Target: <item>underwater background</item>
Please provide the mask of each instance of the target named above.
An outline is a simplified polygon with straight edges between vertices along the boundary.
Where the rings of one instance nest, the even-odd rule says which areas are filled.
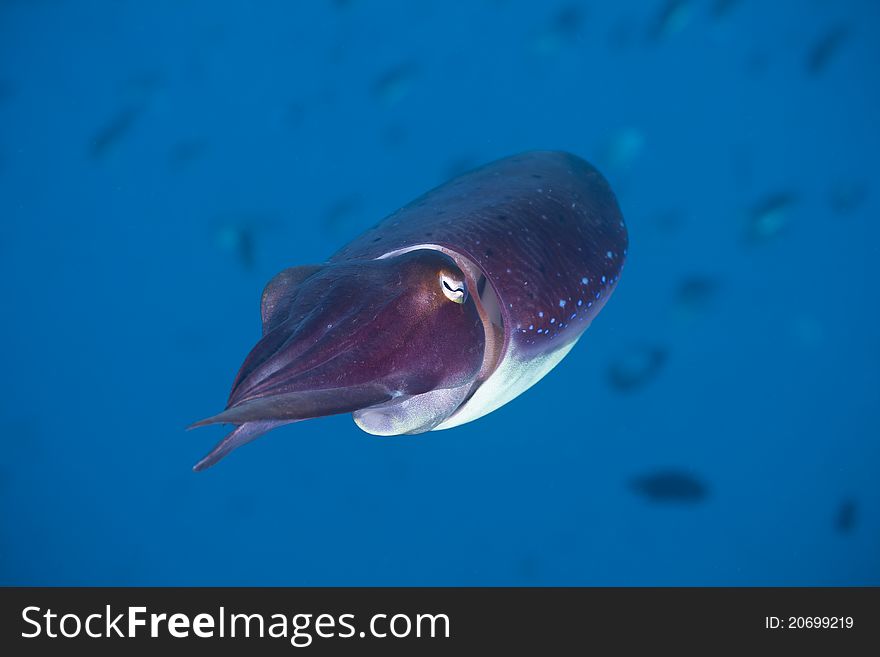
[[[2,0],[0,4],[0,274],[3,377],[0,386],[0,583],[26,585],[876,585],[880,582],[880,336],[879,328],[880,4],[870,0],[738,0],[386,2],[278,2]],[[264,283],[285,266],[321,262],[360,232],[430,188],[474,166],[527,149],[566,149],[596,164],[612,183],[630,231],[629,258],[614,296],[570,355],[536,387],[483,419],[452,430],[390,439],[364,435],[346,414],[282,427],[200,474],[190,469],[223,435],[223,427],[184,432],[186,425],[222,409],[239,364],[260,335],[259,300]]]

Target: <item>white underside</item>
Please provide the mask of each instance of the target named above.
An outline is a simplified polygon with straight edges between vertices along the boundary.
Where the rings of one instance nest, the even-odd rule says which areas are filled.
[[[432,430],[440,430],[452,428],[477,419],[497,409],[516,398],[540,380],[556,366],[569,352],[577,342],[577,340],[555,351],[525,360],[512,353],[513,349],[509,346],[495,371],[479,386],[470,399],[448,418]]]

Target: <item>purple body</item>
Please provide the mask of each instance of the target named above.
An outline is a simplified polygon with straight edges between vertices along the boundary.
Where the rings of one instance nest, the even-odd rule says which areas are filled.
[[[552,368],[553,363],[529,383],[513,381],[505,363],[516,357],[519,378],[532,359],[538,364],[578,338],[605,303],[618,281],[627,250],[627,232],[615,198],[604,178],[586,162],[565,152],[532,152],[500,160],[452,180],[405,206],[341,249],[324,264],[292,268],[279,273],[266,287],[262,299],[263,337],[247,357],[236,378],[225,411],[196,424],[231,423],[238,425],[195,469],[208,467],[232,450],[279,425],[349,411],[364,430],[383,435],[418,433],[440,427],[469,403],[486,405],[487,390],[511,398]]]
[[[525,153],[496,161],[438,187],[394,213],[337,252],[329,262],[378,257],[389,251],[423,243],[433,243],[464,254],[478,265],[501,298],[505,323],[516,329],[508,335],[527,353],[540,352],[548,340],[570,341],[580,335],[605,302],[619,279],[628,246],[627,230],[614,195],[604,177],[585,161],[569,153],[540,151]]]

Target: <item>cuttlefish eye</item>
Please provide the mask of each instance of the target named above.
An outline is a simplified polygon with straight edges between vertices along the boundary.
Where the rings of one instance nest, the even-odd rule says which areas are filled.
[[[446,271],[441,271],[439,278],[440,286],[445,296],[452,301],[459,304],[463,304],[467,299],[467,289],[463,277],[455,275]]]

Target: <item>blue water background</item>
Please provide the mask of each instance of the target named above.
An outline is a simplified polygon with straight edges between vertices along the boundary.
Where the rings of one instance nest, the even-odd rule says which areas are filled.
[[[870,1],[682,2],[663,19],[665,0],[645,2],[174,2],[7,1],[0,3],[0,335],[3,377],[0,386],[0,584],[538,585],[880,584],[880,248],[880,127],[880,4]],[[616,190],[630,230],[629,260],[613,298],[572,353],[541,383],[492,415],[454,430],[392,439],[365,435],[344,415],[281,428],[201,474],[189,469],[222,435],[221,427],[185,433],[186,424],[221,410],[239,363],[259,336],[259,294],[267,279],[286,266],[319,262],[377,220],[455,173],[502,156],[533,148],[569,150],[597,164]],[[610,371],[636,368],[634,386],[616,385]],[[695,489],[663,488],[667,472]],[[645,353],[663,354],[662,363],[645,367]]]

